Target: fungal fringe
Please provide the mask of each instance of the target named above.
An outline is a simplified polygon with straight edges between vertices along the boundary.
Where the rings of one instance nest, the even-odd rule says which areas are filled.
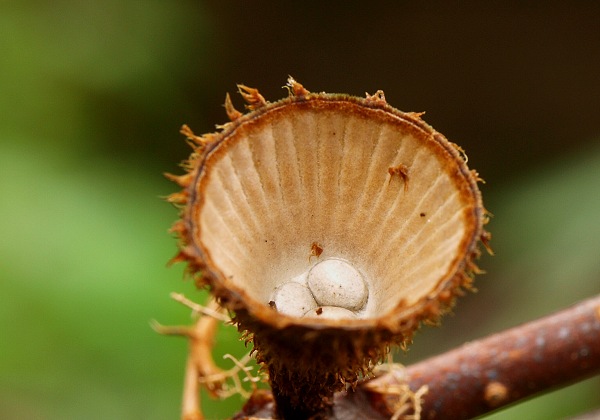
[[[387,104],[383,90],[378,90],[372,95],[371,95],[367,92],[366,91],[365,95],[367,102],[377,104],[383,105]]]
[[[303,97],[309,94],[310,92],[301,84],[295,80],[292,76],[288,76],[287,84],[283,87],[287,89],[290,96],[296,96]]]
[[[254,110],[263,106],[267,105],[266,99],[259,93],[258,89],[252,88],[242,84],[237,84],[238,91],[246,103],[246,108],[250,110]]]
[[[235,109],[232,102],[230,95],[227,92],[224,105],[227,115],[230,120],[230,121],[234,121],[240,118],[243,114],[243,113]]]

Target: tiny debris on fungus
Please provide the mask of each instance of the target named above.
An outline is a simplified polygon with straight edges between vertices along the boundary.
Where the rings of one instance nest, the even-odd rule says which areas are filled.
[[[396,175],[397,175],[403,180],[404,184],[404,191],[406,192],[408,189],[408,180],[409,182],[408,167],[405,165],[401,164],[393,167],[389,167],[388,172],[390,176],[389,182],[391,182],[391,179]]]
[[[313,257],[319,258],[323,251],[323,247],[316,242],[312,242],[310,250],[309,261],[310,263],[310,259]]]

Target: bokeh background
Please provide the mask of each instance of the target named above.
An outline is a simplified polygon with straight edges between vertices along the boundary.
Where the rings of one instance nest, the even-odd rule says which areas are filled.
[[[178,130],[186,122],[199,134],[225,121],[224,92],[234,92],[236,82],[258,87],[267,99],[281,99],[287,75],[292,75],[310,90],[361,94],[384,88],[388,102],[404,111],[427,111],[424,119],[468,152],[471,164],[487,181],[483,189],[486,206],[495,216],[490,225],[496,257],[483,257],[479,264],[489,273],[477,279],[478,293],[464,297],[442,327],[422,330],[407,354],[396,354],[398,362],[411,363],[460,344],[549,313],[600,292],[600,3],[591,1],[387,2],[342,1],[320,2],[107,0],[100,2],[69,0],[0,2],[0,419],[177,419],[187,345],[184,339],[159,336],[148,325],[153,318],[164,324],[189,324],[190,311],[168,298],[171,291],[183,292],[199,302],[205,298],[183,279],[183,266],[165,267],[177,246],[167,230],[178,212],[160,198],[176,189],[160,175],[164,172],[179,172],[178,164],[190,152]],[[559,419],[600,407],[600,382],[598,377],[491,415],[496,419]],[[208,418],[225,418],[241,407],[240,397],[221,402],[202,400]],[[218,352],[246,353],[232,327],[219,334]]]

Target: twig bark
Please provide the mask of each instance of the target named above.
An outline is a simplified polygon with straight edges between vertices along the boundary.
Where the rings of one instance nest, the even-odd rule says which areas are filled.
[[[475,417],[540,392],[581,380],[600,372],[600,295],[560,312],[465,345],[454,350],[407,367],[405,373],[405,380],[413,391],[426,384],[429,389],[422,402],[422,419],[444,418],[463,419]],[[399,380],[394,375],[385,375],[371,381],[381,386],[392,385]],[[371,404],[382,406],[380,396],[371,394]],[[393,413],[385,412],[385,403],[382,412],[384,416]]]
[[[438,419],[442,418],[465,419],[484,414],[532,395],[584,379],[600,372],[600,295],[562,311],[546,317],[464,345],[454,350],[407,367],[400,372],[394,371],[365,382],[354,392],[336,394],[332,419],[348,418],[379,419],[391,418],[396,412],[402,396],[395,392],[384,392],[406,384],[414,394],[426,384],[428,391],[420,400],[420,419]],[[273,415],[271,398],[263,396],[264,405],[248,404],[240,414],[266,418]]]

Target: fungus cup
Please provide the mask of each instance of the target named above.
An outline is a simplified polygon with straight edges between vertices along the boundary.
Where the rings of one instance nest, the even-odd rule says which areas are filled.
[[[480,240],[487,246],[489,235],[482,226],[488,221],[477,185],[478,173],[468,169],[463,151],[420,119],[421,114],[400,112],[387,104],[382,91],[362,98],[333,94],[311,93],[290,77],[288,84],[289,97],[276,102],[267,102],[256,89],[238,86],[250,112],[243,114],[235,110],[228,95],[225,105],[230,121],[216,133],[196,137],[186,125],[182,130],[194,148],[183,176],[168,176],[184,189],[168,198],[181,207],[181,217],[172,228],[180,237],[180,251],[174,261],[186,261],[199,287],[208,286],[221,305],[232,312],[233,318],[268,373],[279,417],[286,418],[306,418],[328,412],[333,393],[354,384],[388,354],[391,345],[406,345],[421,322],[434,323],[452,306],[455,297],[471,286]]]

